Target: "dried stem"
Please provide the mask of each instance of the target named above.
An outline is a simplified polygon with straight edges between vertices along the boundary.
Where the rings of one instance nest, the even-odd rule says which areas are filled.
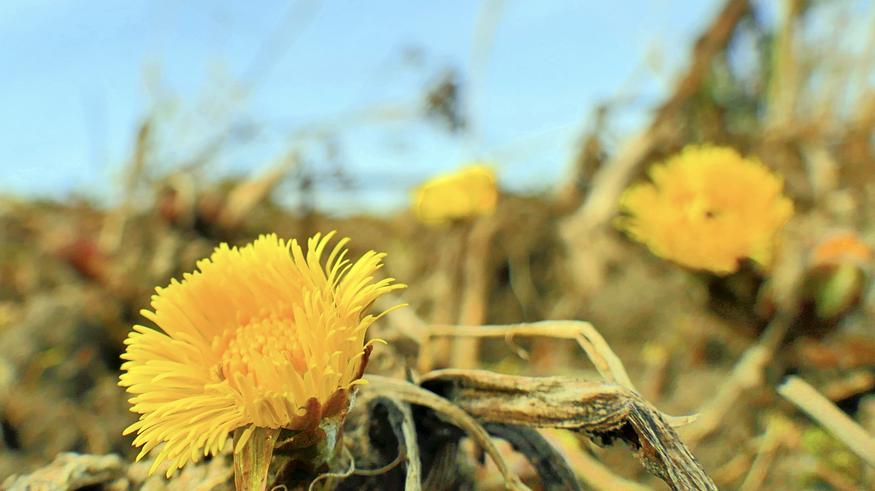
[[[454,224],[448,231],[448,235],[441,242],[439,253],[439,262],[436,273],[432,277],[433,285],[432,290],[434,294],[431,321],[437,323],[445,323],[454,322],[457,314],[458,296],[457,288],[459,277],[458,264],[462,257],[464,252],[466,229],[464,225]],[[428,371],[437,366],[447,366],[452,341],[447,339],[421,343],[418,362],[418,369],[423,372]]]
[[[506,441],[518,452],[527,458],[534,468],[541,481],[542,488],[546,491],[581,491],[581,487],[574,473],[563,456],[549,443],[543,435],[533,428],[497,423],[490,423],[483,426],[488,433]]]
[[[423,376],[421,383],[430,387],[441,387],[448,398],[469,414],[485,422],[527,426],[571,429],[584,433],[597,443],[609,443],[616,439],[623,440],[634,448],[636,455],[647,470],[663,479],[668,485],[677,490],[717,490],[716,486],[679,438],[661,413],[634,391],[615,384],[568,377],[527,377],[504,375],[486,371],[450,369],[432,372]]]
[[[775,416],[770,419],[767,429],[760,439],[757,450],[756,456],[753,462],[750,466],[749,471],[739,489],[741,491],[755,491],[762,488],[763,483],[767,477],[769,469],[781,447],[785,445],[788,439],[788,435],[792,431],[791,424],[783,418]]]
[[[218,220],[221,225],[227,228],[237,227],[250,213],[260,203],[280,184],[285,176],[298,165],[299,159],[296,152],[292,152],[281,159],[262,175],[255,176],[236,185],[229,194],[225,205],[220,212]]]
[[[381,394],[410,403],[427,407],[438,413],[453,424],[466,431],[471,439],[478,445],[483,448],[494,462],[504,478],[508,488],[512,490],[529,490],[511,470],[484,428],[468,414],[458,406],[447,400],[433,393],[418,386],[405,381],[374,375],[368,375],[367,379],[370,385]]]
[[[355,464],[355,460],[347,448],[343,446],[343,454],[347,457],[349,464],[345,471],[331,471],[320,474],[308,485],[308,491],[329,491],[333,489],[335,485],[334,479],[338,479],[343,480],[354,474],[356,470]]]
[[[419,491],[421,487],[421,477],[422,473],[420,453],[417,438],[416,428],[413,418],[410,404],[386,397],[377,397],[371,404],[371,408],[378,406],[384,407],[387,413],[387,418],[398,442],[398,462],[406,461],[405,491]],[[384,467],[386,473],[397,465],[397,462]],[[356,474],[369,475],[357,470]]]
[[[844,444],[870,466],[875,467],[875,439],[837,407],[802,379],[791,375],[778,389],[779,394],[802,410]]]
[[[729,0],[705,33],[697,40],[692,61],[687,71],[680,79],[672,95],[662,104],[648,128],[629,142],[619,153],[594,176],[591,193],[581,207],[568,221],[567,230],[573,243],[583,240],[591,233],[609,220],[616,213],[618,197],[629,181],[655,148],[662,144],[675,133],[674,126],[675,115],[697,92],[708,71],[715,56],[725,49],[736,27],[749,10],[749,2],[745,0]]]
[[[720,387],[716,395],[704,405],[697,420],[682,431],[688,443],[693,446],[719,428],[730,410],[736,407],[736,402],[747,391],[753,388],[761,386],[764,382],[764,370],[771,361],[789,329],[793,317],[780,313],[769,325],[760,338],[757,343],[747,349],[733,368],[729,377]]]
[[[802,0],[785,0],[781,2],[780,15],[780,26],[777,32],[773,50],[772,76],[769,84],[768,95],[767,125],[771,127],[777,127],[791,124],[796,111],[797,98],[799,94],[800,76],[794,44],[797,28],[798,18],[802,10]]]
[[[468,233],[463,275],[464,279],[459,321],[461,325],[479,326],[485,321],[488,302],[490,278],[490,258],[492,254],[492,240],[498,229],[499,222],[492,216],[479,218]],[[461,368],[473,368],[478,366],[480,340],[472,336],[471,338],[458,338],[454,340],[450,358],[450,366]]]
[[[135,146],[132,157],[125,170],[125,180],[123,185],[122,202],[114,211],[106,215],[104,223],[98,239],[98,243],[101,251],[110,255],[117,253],[118,249],[122,246],[126,224],[133,210],[133,205],[136,194],[137,187],[141,182],[145,174],[149,152],[149,148],[153,127],[153,120],[147,118],[140,125]]]
[[[559,430],[548,430],[542,430],[549,442],[561,451],[575,470],[577,477],[595,491],[648,491],[649,487],[628,480],[614,474],[600,462],[580,448],[579,442],[567,442],[557,434]]]
[[[470,337],[486,338],[491,337],[505,338],[509,340],[516,336],[540,336],[575,340],[605,379],[632,390],[635,389],[621,361],[598,332],[590,323],[572,320],[552,320],[532,323],[523,323],[511,325],[486,325],[475,328],[468,326],[436,325],[432,326],[429,334],[434,337],[439,336]]]

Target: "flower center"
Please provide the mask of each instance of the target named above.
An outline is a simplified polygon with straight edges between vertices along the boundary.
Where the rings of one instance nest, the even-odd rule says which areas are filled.
[[[226,346],[221,358],[221,370],[225,379],[232,378],[232,374],[254,375],[256,380],[260,379],[259,372],[271,365],[278,366],[291,364],[299,372],[303,373],[306,369],[305,357],[297,335],[297,330],[290,319],[273,319],[269,318],[251,322],[243,326],[228,330],[223,336]]]

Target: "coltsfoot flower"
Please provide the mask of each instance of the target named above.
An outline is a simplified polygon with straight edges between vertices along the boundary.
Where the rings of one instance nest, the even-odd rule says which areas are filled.
[[[778,231],[786,224],[793,214],[793,202],[782,194],[783,181],[755,159],[742,157],[734,149],[707,145],[688,147],[664,163],[652,166],[648,172],[652,183],[633,184],[621,197],[621,210],[626,214],[617,223],[634,239],[647,245],[654,254],[690,268],[706,270],[719,274],[730,274],[738,269],[740,260],[749,258],[766,269],[771,266]]]
[[[138,460],[157,447],[158,453],[151,470],[155,470],[163,460],[171,463],[167,476],[188,463],[220,451],[237,428],[308,429],[317,426],[320,420],[346,412],[348,391],[361,380],[371,345],[365,345],[365,331],[379,316],[364,314],[377,297],[403,286],[390,279],[374,279],[385,255],[370,251],[354,262],[347,259],[346,238],[336,243],[323,263],[323,257],[333,233],[308,239],[306,251],[294,240],[288,242],[269,234],[239,249],[222,243],[209,258],[198,261],[196,272],[184,274],[181,282],[174,279],[166,288],[157,288],[151,303],[153,310],[141,312],[160,329],[136,325],[126,340],[120,383],[131,395],[131,409],[140,419],[125,430],[125,434],[137,433],[133,444],[141,449]]]
[[[438,224],[492,213],[496,207],[498,199],[498,189],[494,172],[490,167],[480,164],[472,164],[451,173],[439,175],[424,183],[413,192],[413,209],[418,219],[427,224]]]

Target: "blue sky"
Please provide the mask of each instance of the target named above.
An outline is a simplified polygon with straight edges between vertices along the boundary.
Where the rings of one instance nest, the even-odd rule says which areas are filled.
[[[436,2],[386,1],[262,2],[258,4],[228,0],[3,0],[0,9],[0,192],[61,197],[75,192],[111,201],[117,197],[119,174],[130,153],[139,121],[157,108],[161,115],[161,152],[156,165],[172,167],[232,123],[255,122],[261,130],[256,139],[230,147],[209,169],[216,174],[259,171],[296,144],[317,156],[312,143],[302,144],[294,135],[315,125],[353,122],[336,136],[342,147],[344,168],[357,182],[356,191],[325,190],[317,199],[328,209],[353,205],[385,210],[403,203],[408,187],[432,173],[453,168],[466,160],[482,158],[496,162],[504,186],[522,191],[548,190],[564,173],[575,142],[596,103],[619,96],[630,98],[616,116],[614,129],[619,139],[640,124],[683,66],[695,35],[710,21],[721,1],[637,0],[617,2],[505,0],[488,3],[458,0]],[[352,115],[371,108],[411,109],[417,104],[424,85],[446,68],[457,68],[468,82],[473,131],[465,137],[451,136],[436,126],[404,118],[351,120]],[[492,34],[484,36],[484,5],[499,5]],[[278,47],[267,65],[257,62],[263,45]],[[416,64],[404,60],[411,51],[421,53]],[[246,97],[234,98],[247,86]]]

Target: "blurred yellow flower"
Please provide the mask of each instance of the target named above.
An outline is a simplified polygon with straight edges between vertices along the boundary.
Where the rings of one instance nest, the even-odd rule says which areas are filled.
[[[413,208],[418,219],[427,224],[439,224],[480,215],[486,215],[492,213],[496,207],[498,199],[498,190],[494,170],[484,165],[476,164],[467,166],[455,172],[437,176],[418,187],[413,194]]]
[[[730,274],[738,269],[740,260],[750,258],[764,268],[770,268],[778,230],[793,216],[793,202],[782,195],[783,181],[757,160],[743,157],[733,149],[706,145],[688,147],[664,163],[652,166],[648,172],[652,183],[633,184],[621,197],[621,209],[625,214],[617,223],[634,239],[647,245],[654,254],[691,268],[706,270],[719,274]]]
[[[390,279],[374,280],[384,255],[370,250],[354,263],[346,258],[345,238],[332,248],[323,268],[322,258],[333,232],[308,239],[306,254],[296,240],[288,242],[268,234],[239,249],[222,243],[209,258],[199,261],[195,272],[183,275],[182,283],[174,279],[167,288],[157,288],[151,303],[153,310],[141,312],[161,330],[136,325],[127,338],[120,383],[131,395],[131,411],[140,415],[139,420],[126,429],[124,434],[137,433],[133,445],[142,447],[138,460],[162,443],[151,472],[165,459],[171,462],[167,477],[187,463],[222,450],[231,432],[238,428],[304,429],[317,425],[321,419],[346,412],[348,390],[360,381],[371,346],[364,343],[365,331],[379,316],[363,314],[377,297],[403,286]]]

